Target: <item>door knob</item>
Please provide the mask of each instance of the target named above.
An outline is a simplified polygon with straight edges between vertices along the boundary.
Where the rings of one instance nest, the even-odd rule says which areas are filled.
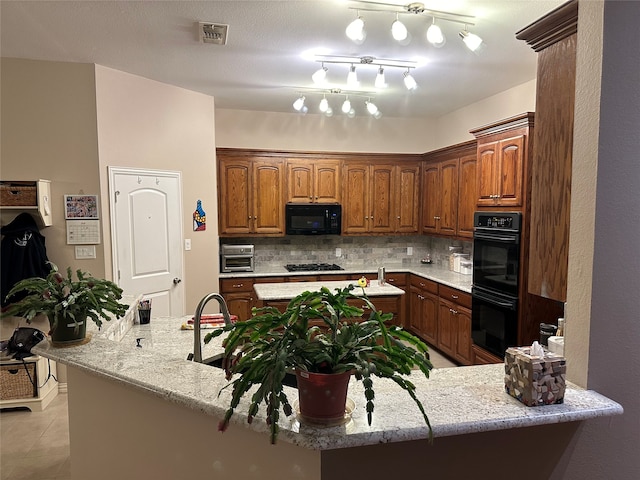
[[[176,277],[176,278],[173,279],[173,284],[176,285],[180,283],[181,281],[181,279]]]

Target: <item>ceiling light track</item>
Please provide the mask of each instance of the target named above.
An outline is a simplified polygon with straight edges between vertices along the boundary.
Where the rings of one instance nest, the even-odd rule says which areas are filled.
[[[356,116],[356,112],[354,105],[353,98],[359,98],[364,100],[359,105],[365,109],[370,115],[376,119],[381,118],[382,114],[373,101],[376,98],[370,93],[357,90],[344,90],[339,88],[323,89],[302,88],[298,90],[298,95],[293,103],[293,108],[302,114],[308,113],[309,109],[305,103],[308,95],[314,95],[321,96],[317,107],[319,112],[328,117],[333,116],[334,110],[331,106],[330,100],[337,98],[342,101],[340,109],[347,117],[352,118]]]
[[[469,26],[474,26],[475,16],[426,8],[422,2],[415,2],[403,5],[363,0],[351,0],[348,5],[349,9],[357,11],[357,18],[349,24],[345,31],[348,38],[358,45],[362,44],[366,38],[365,19],[360,15],[360,11],[391,13],[396,17],[391,26],[391,34],[394,39],[401,44],[405,45],[411,40],[407,29],[400,19],[399,15],[415,15],[426,16],[432,18],[432,23],[427,32],[426,38],[429,43],[438,48],[442,47],[447,42],[440,27],[436,24],[436,20],[456,23],[464,26],[464,30],[459,32],[459,36],[470,51],[476,51],[482,45],[482,38],[468,31]]]

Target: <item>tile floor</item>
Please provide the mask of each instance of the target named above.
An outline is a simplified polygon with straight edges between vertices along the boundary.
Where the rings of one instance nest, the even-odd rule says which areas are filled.
[[[69,435],[68,423],[67,394],[60,394],[41,412],[32,412],[27,409],[3,409],[0,414],[0,480],[70,480]]]
[[[0,480],[71,480],[70,468],[67,393],[58,395],[43,412],[31,412],[26,409],[5,409],[0,412]],[[433,349],[430,349],[431,359],[435,369],[457,366]]]

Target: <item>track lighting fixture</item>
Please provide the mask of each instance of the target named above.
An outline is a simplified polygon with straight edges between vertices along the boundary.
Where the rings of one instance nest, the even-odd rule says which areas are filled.
[[[482,43],[482,39],[478,36],[474,34],[467,31],[466,24],[465,29],[458,34],[468,48],[473,52],[474,52],[479,48]]]
[[[409,34],[405,25],[401,21],[398,15],[413,15],[430,16],[433,20],[427,32],[427,41],[434,46],[439,48],[445,44],[446,40],[441,28],[435,22],[436,20],[461,24],[466,27],[459,35],[469,49],[475,52],[482,42],[479,36],[467,31],[467,27],[475,20],[474,16],[426,8],[423,2],[413,2],[403,5],[382,2],[363,0],[350,0],[348,4],[352,5],[347,8],[357,10],[357,18],[349,24],[346,31],[348,37],[358,44],[362,44],[365,38],[364,29],[364,20],[358,11],[395,13],[395,19],[391,26],[391,34],[396,41],[403,42],[408,42]]]
[[[322,95],[318,107],[319,112],[328,117],[333,116],[334,111],[330,103],[331,98],[337,96],[341,98],[344,97],[340,109],[347,117],[352,118],[356,116],[356,112],[353,106],[352,97],[360,97],[365,99],[364,104],[368,113],[376,118],[380,118],[382,114],[375,104],[372,101],[371,95],[364,92],[354,91],[343,91],[340,89],[335,88],[333,89],[323,90],[305,89],[305,95],[301,94],[293,103],[294,109],[301,113],[306,114],[308,110],[304,105],[304,101],[306,96],[315,94]]]
[[[399,19],[398,13],[396,15],[396,19],[392,24],[391,31],[393,38],[397,41],[401,42],[407,39],[408,35],[408,31],[406,27]]]
[[[295,100],[293,104],[293,108],[297,111],[301,111],[304,106],[305,98],[306,97],[302,95]]]
[[[314,72],[312,76],[312,79],[315,84],[321,84],[325,82],[327,70],[329,69],[324,66],[324,62],[321,68]]]
[[[347,87],[351,90],[358,89],[360,84],[356,70],[357,68],[369,65],[377,67],[377,73],[374,84],[375,88],[380,89],[387,87],[385,76],[385,68],[395,68],[410,69],[419,67],[422,64],[418,61],[409,61],[394,59],[380,59],[370,56],[357,57],[344,55],[315,55],[307,58],[317,61],[322,64],[322,68],[315,73],[314,76],[318,73],[322,71],[323,73],[327,71],[325,64],[338,64],[349,65],[349,70],[346,83]]]
[[[403,74],[405,87],[409,90],[412,91],[416,89],[417,87],[417,83],[411,74],[409,69],[407,69],[407,71]]]

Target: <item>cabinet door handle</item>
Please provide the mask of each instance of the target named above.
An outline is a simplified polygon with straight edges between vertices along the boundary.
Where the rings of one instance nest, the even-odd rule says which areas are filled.
[[[454,313],[454,315],[458,313],[456,310],[450,308],[449,310],[453,315]]]
[[[397,218],[399,221],[401,217],[399,216],[397,216]]]
[[[417,295],[420,300],[424,300],[425,298],[425,297],[419,294]]]
[[[453,295],[453,294],[451,295],[452,299],[457,299],[459,298],[458,295]]]
[[[232,288],[240,288],[244,286],[242,283],[240,284],[234,284],[233,283]]]

